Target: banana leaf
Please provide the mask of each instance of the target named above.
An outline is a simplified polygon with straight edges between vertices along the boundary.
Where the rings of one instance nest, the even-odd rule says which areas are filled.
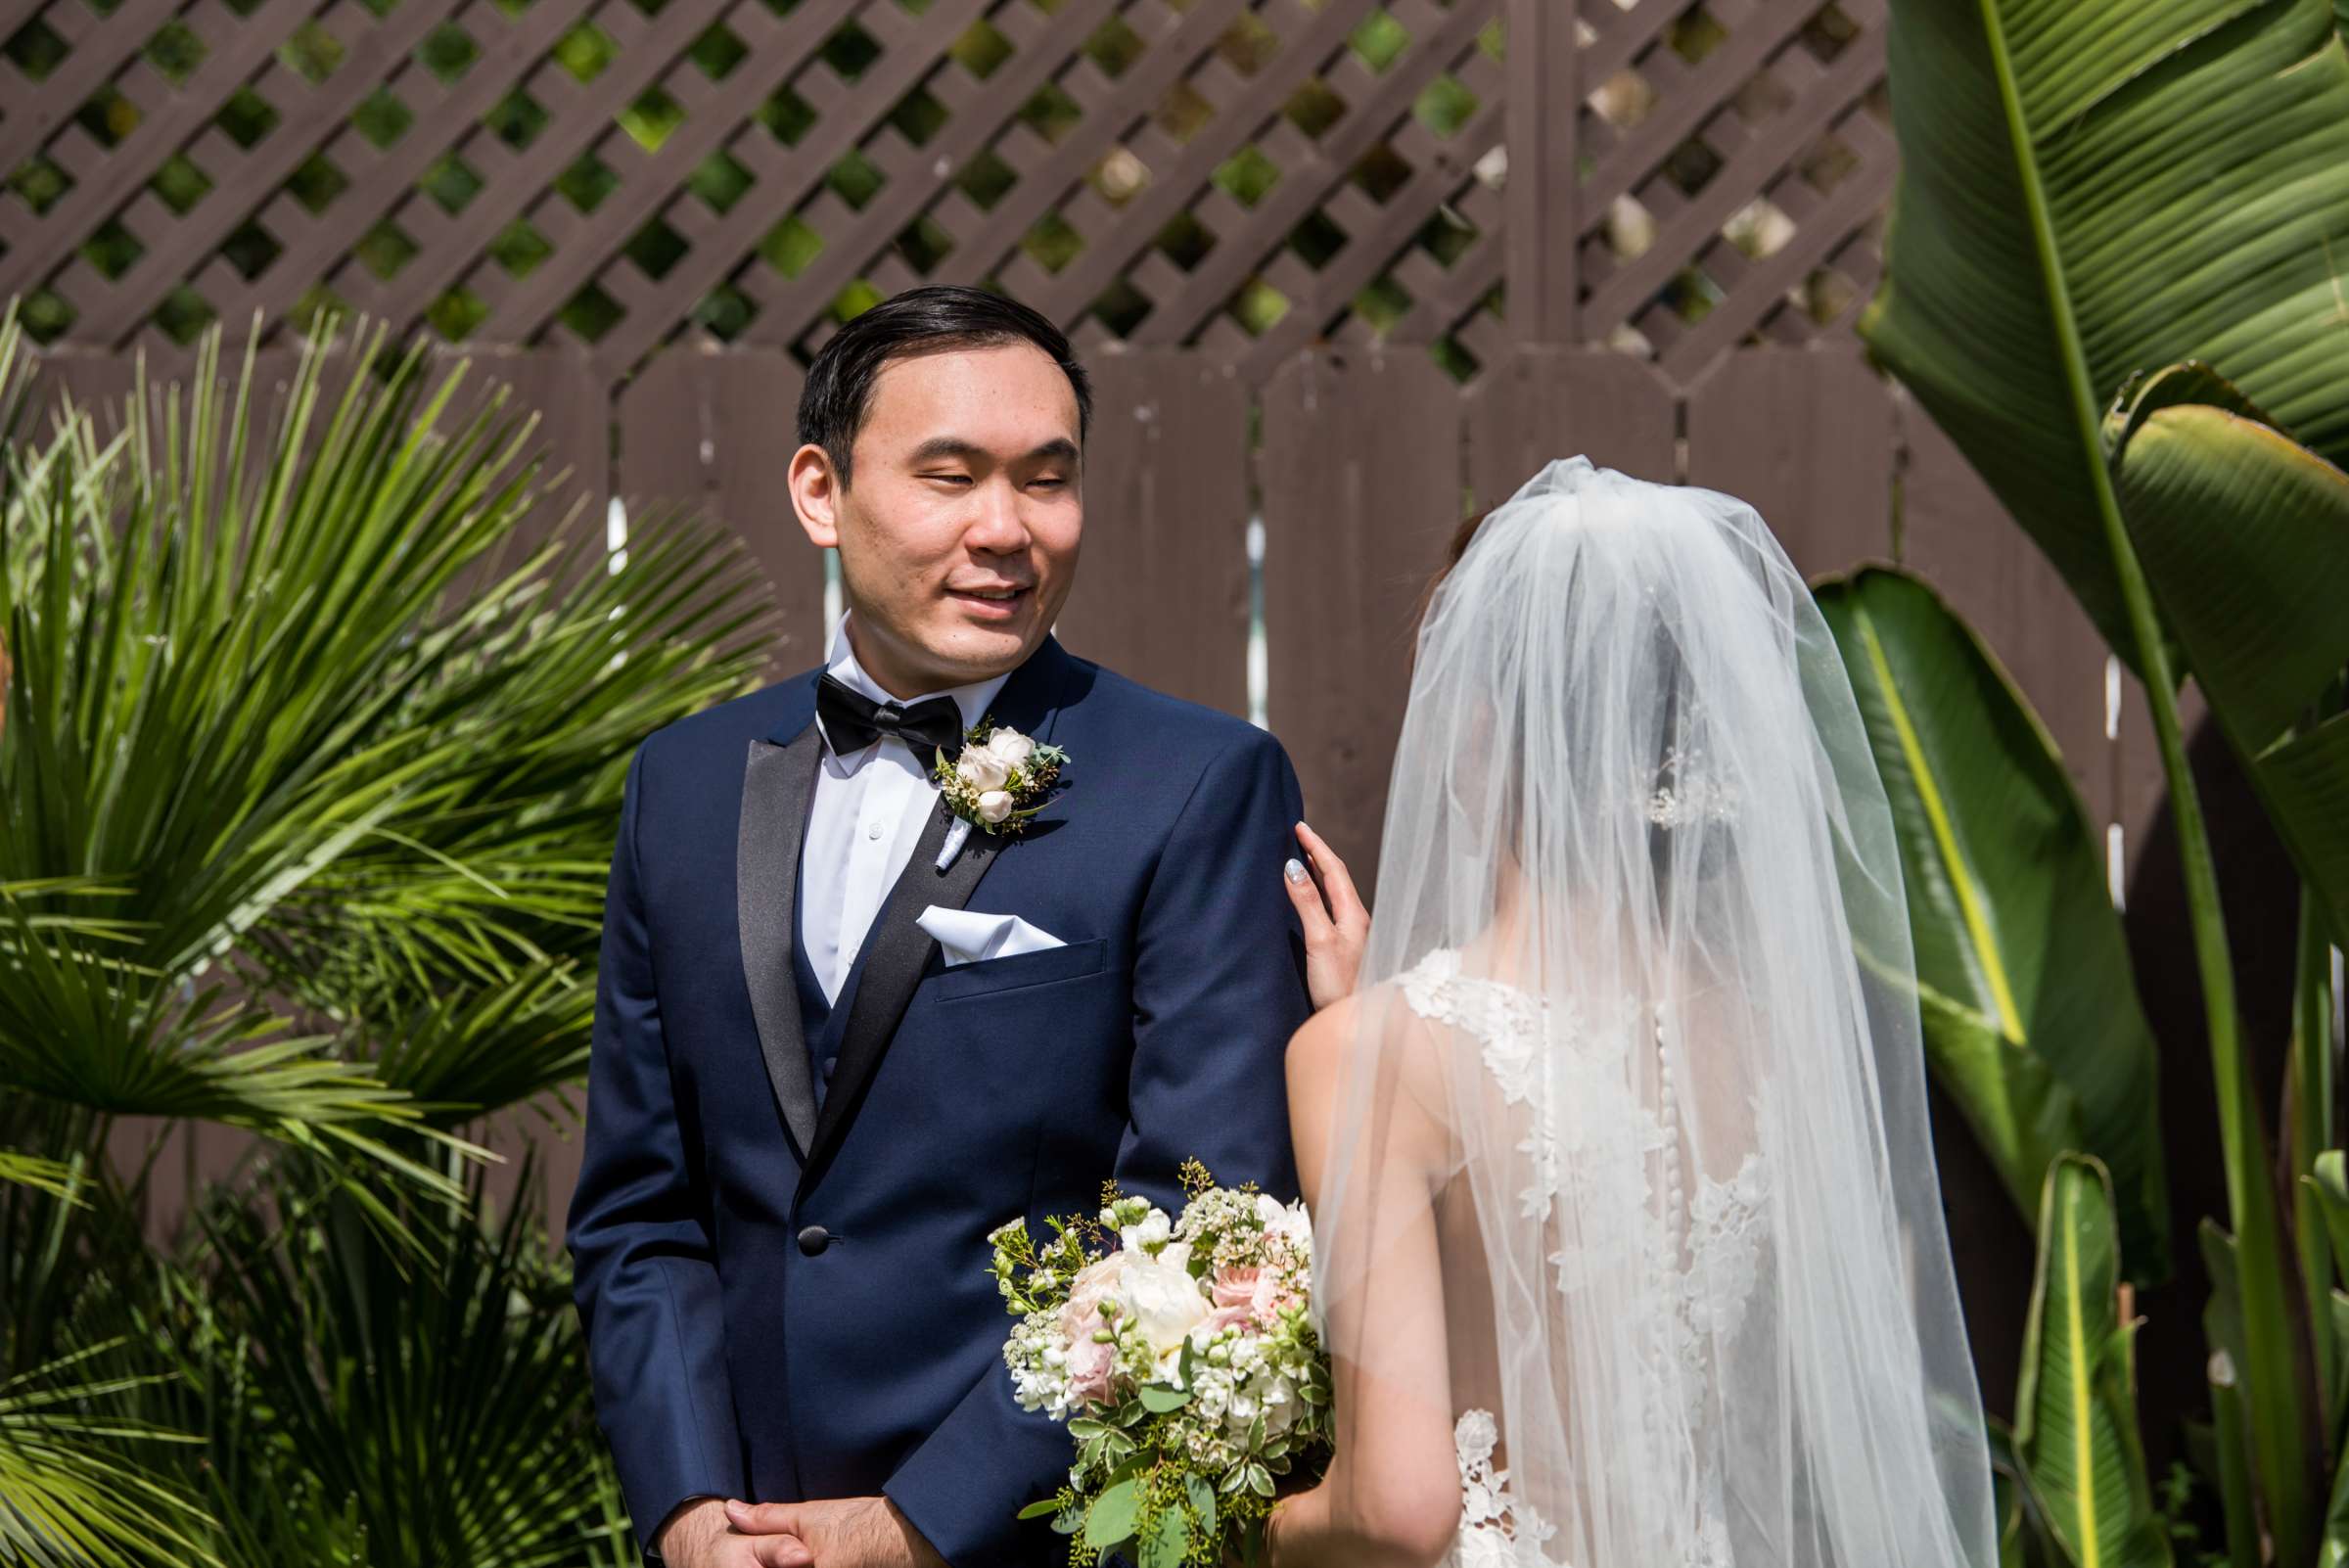
[[[2317,1196],[2332,1245],[2334,1261],[2344,1280],[2349,1280],[2349,1154],[2333,1149],[2318,1157],[2312,1176],[2303,1179]]]
[[[2254,1488],[2251,1481],[2247,1428],[2234,1361],[2222,1351],[2211,1354],[2208,1376],[2213,1414],[2213,1435],[2230,1568],[2261,1568]]]
[[[2337,714],[2337,680],[2349,658],[2349,474],[2293,440],[2240,392],[2202,366],[2182,364],[2136,385],[2105,423],[2122,515],[2154,595],[2231,746],[2246,769],[2303,876],[2325,905],[2334,942],[2349,943],[2349,718]]]
[[[2170,1538],[2157,1510],[2138,1432],[2134,1375],[2134,1321],[2122,1313],[2121,1265],[2110,1179],[2101,1164],[2089,1156],[2065,1155],[2051,1166],[2044,1191],[2038,1263],[2028,1316],[2016,1404],[2013,1449],[2046,1509],[2050,1530],[2074,1561],[2122,1568],[2173,1562]]]
[[[1937,1083],[1959,1108],[2028,1223],[2037,1220],[2050,1165],[2069,1149],[2094,1153],[2112,1174],[2125,1259],[2134,1281],[2151,1284],[2168,1274],[2167,1197],[2157,1105],[2158,1054],[2138,995],[2121,922],[2110,902],[2101,844],[2048,734],[1993,655],[1925,583],[1898,571],[1870,569],[1820,584],[1817,596],[1845,660],[1894,812],[1910,907],[1925,1042]]]
[[[2118,652],[2138,661],[2108,540],[2098,415],[2133,372],[2193,358],[2212,363],[2305,445],[2335,462],[2349,455],[2349,334],[2339,326],[2338,247],[2349,242],[2349,68],[2330,0],[1896,0],[1888,47],[1894,120],[1902,157],[1883,285],[1861,324],[1874,354],[1912,392],[2061,572]]]
[[[1889,51],[1896,133],[1903,156],[1884,283],[1862,324],[1865,336],[2047,553],[2116,649],[2145,676],[2179,833],[2202,987],[2251,1358],[2240,1369],[2262,1499],[2280,1560],[2312,1558],[2324,1498],[2312,1452],[2322,1446],[2320,1396],[2307,1359],[2269,1176],[2267,1146],[2242,1047],[2214,868],[2177,720],[2167,636],[2139,565],[2107,460],[2101,408],[2137,370],[2195,359],[2215,367],[2298,441],[2329,460],[2349,455],[2349,333],[2341,330],[2335,237],[2349,233],[2349,65],[2329,0],[1896,0]],[[2276,762],[2278,790],[2310,806],[2334,791],[2349,745],[2347,729]]]
[[[1991,1416],[1986,1422],[1993,1489],[1993,1514],[1996,1525],[1999,1568],[2070,1568],[2071,1559],[2050,1525],[2044,1500],[2037,1496],[2031,1478],[2015,1451],[2013,1430]]]

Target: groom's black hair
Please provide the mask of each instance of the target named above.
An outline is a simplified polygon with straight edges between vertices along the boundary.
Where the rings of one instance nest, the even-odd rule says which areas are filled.
[[[1025,342],[1048,355],[1068,378],[1078,402],[1081,443],[1089,429],[1092,399],[1089,380],[1063,333],[1041,314],[1009,298],[972,287],[940,285],[905,291],[860,313],[826,343],[809,367],[798,412],[799,442],[822,447],[845,487],[851,483],[852,447],[869,414],[874,386],[881,371],[896,360],[924,354]]]

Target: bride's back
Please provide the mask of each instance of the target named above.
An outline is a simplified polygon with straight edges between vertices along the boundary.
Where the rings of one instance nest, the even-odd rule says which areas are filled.
[[[1332,1348],[1369,1397],[1459,1421],[1457,1462],[1467,1489],[1462,1548],[1578,1565],[1952,1564],[1989,1545],[1987,1471],[1925,1135],[1913,980],[1891,821],[1841,664],[1801,580],[1752,510],[1715,493],[1646,484],[1577,462],[1554,465],[1487,521],[1429,601],[1394,776],[1364,977],[1334,1068],[1315,1196]],[[1381,1375],[1413,1332],[1442,1334],[1444,1384]],[[1438,1290],[1402,1290],[1406,1268],[1435,1270]],[[1495,1506],[1492,1470],[1505,1462],[1508,1510]]]

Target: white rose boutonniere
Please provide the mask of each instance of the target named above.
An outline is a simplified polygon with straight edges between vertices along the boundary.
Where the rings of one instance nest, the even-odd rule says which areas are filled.
[[[942,751],[938,754],[933,775],[951,813],[962,821],[992,835],[1016,836],[1048,802],[1067,757],[1060,749],[1039,743],[1018,731],[984,718],[968,734],[960,757],[950,761]],[[968,829],[956,829],[957,838]]]
[[[954,771],[957,779],[972,790],[983,793],[1003,791],[1011,770],[1009,764],[991,752],[978,748],[969,748],[955,764]]]

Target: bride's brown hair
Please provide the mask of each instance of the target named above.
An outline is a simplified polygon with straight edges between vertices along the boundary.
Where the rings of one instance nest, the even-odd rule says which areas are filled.
[[[1412,619],[1413,627],[1423,624],[1436,593],[1446,579],[1456,567],[1479,530],[1497,508],[1486,508],[1471,515],[1458,524],[1449,545],[1444,562],[1430,578],[1421,592]]]

